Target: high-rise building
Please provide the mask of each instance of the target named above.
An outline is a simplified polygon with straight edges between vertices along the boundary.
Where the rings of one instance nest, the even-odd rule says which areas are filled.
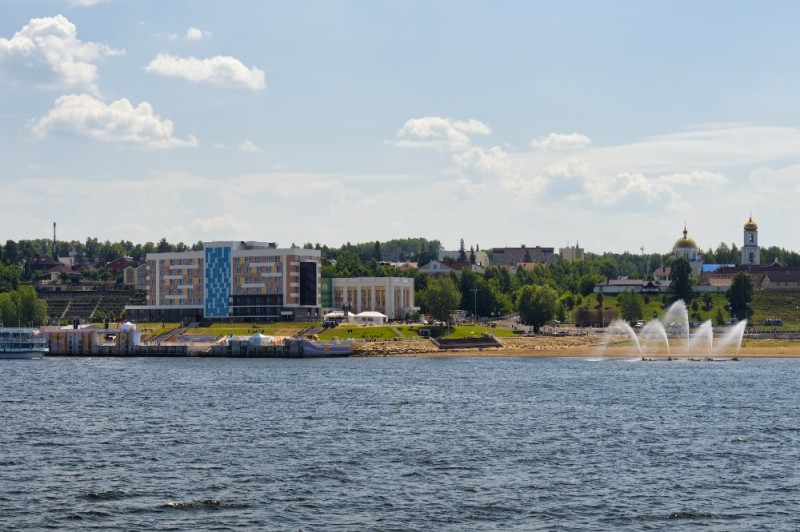
[[[278,249],[275,244],[263,242],[222,241],[204,243],[202,251],[151,253],[146,256],[147,274],[146,305],[125,307],[128,319],[143,321],[174,321],[187,322],[204,320],[217,321],[299,321],[320,319],[320,273],[321,251],[311,249]]]

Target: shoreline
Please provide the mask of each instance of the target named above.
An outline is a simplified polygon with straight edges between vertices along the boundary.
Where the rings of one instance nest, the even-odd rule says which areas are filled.
[[[358,346],[351,357],[417,357],[440,358],[475,357],[495,358],[506,357],[529,358],[590,358],[597,357],[620,358],[636,358],[643,356],[633,352],[630,346],[604,346],[600,337],[584,336],[582,337],[554,337],[508,338],[498,339],[503,346],[495,348],[470,349],[451,349],[443,350],[426,341],[392,342],[369,342]],[[800,358],[800,341],[779,341],[768,339],[764,340],[747,340],[737,353],[711,353],[710,358]],[[675,352],[671,355],[677,359],[688,358],[686,354]],[[659,358],[670,356],[666,353],[644,355]],[[695,357],[706,355],[691,355]]]

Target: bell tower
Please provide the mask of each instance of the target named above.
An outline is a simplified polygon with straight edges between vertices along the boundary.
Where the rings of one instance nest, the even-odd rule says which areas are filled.
[[[760,250],[758,242],[758,225],[752,220],[752,214],[744,226],[744,231],[743,235],[744,239],[743,246],[741,250],[741,265],[760,265]]]

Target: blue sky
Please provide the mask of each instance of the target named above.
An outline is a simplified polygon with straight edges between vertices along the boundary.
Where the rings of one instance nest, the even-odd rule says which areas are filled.
[[[452,250],[462,237],[468,246],[563,246],[577,241],[589,251],[668,252],[686,222],[690,233],[704,249],[723,242],[741,244],[742,226],[751,212],[759,224],[761,244],[796,249],[800,223],[795,213],[800,190],[800,34],[796,29],[800,6],[795,2],[467,2],[358,2],[5,0],[0,21],[0,148],[3,207],[0,211],[1,240],[48,237],[54,220],[58,222],[59,238],[144,241],[259,240],[330,245],[408,237],[438,238]]]

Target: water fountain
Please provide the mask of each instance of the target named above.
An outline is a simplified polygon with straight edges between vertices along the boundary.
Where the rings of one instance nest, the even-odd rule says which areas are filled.
[[[656,354],[665,351],[667,355],[670,355],[669,339],[666,330],[661,322],[657,320],[653,320],[643,325],[640,335],[640,347],[641,354]]]
[[[692,331],[690,330],[687,307],[682,300],[678,300],[668,308],[662,320],[654,319],[644,324],[639,334],[624,320],[616,320],[609,325],[605,341],[601,345],[604,353],[607,345],[616,337],[622,335],[633,344],[632,352],[645,360],[665,359],[670,360],[677,358],[711,360],[715,357],[736,356],[740,350],[743,336],[747,325],[746,320],[740,322],[715,340],[711,321],[706,321]],[[685,344],[685,354],[681,348]]]

